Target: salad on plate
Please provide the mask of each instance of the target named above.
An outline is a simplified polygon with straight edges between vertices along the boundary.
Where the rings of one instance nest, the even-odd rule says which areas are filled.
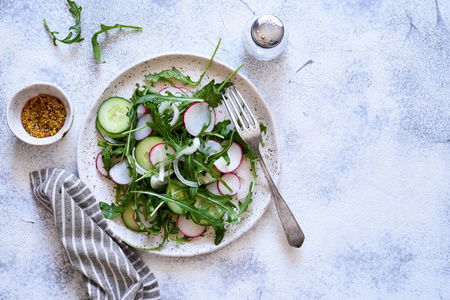
[[[257,158],[252,148],[242,141],[229,119],[218,120],[215,111],[222,103],[222,92],[231,85],[230,79],[240,68],[236,69],[224,82],[217,82],[213,79],[200,89],[196,89],[208,70],[220,44],[220,40],[208,65],[197,81],[193,81],[188,75],[182,73],[175,67],[145,76],[146,85],[137,85],[129,100],[115,95],[104,100],[98,108],[96,120],[96,129],[104,139],[97,142],[101,149],[96,158],[96,166],[100,174],[113,181],[115,190],[115,201],[111,204],[100,202],[101,210],[106,218],[121,217],[125,225],[129,230],[162,237],[158,244],[145,250],[161,249],[168,240],[183,243],[202,235],[209,226],[214,229],[216,245],[220,244],[226,232],[226,227],[237,225],[252,201],[256,178],[255,162]],[[157,82],[169,83],[167,87],[159,90],[154,89]],[[180,82],[184,86],[177,86],[176,82]],[[260,125],[265,132],[264,124]]]

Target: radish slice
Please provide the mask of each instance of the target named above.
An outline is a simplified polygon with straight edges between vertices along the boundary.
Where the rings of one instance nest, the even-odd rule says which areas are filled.
[[[241,179],[241,188],[238,192],[236,196],[236,199],[240,200],[246,197],[249,191],[250,186],[253,180],[253,174],[251,165],[250,160],[247,158],[242,161],[242,162],[239,168],[233,172]]]
[[[204,151],[206,150],[205,154],[207,155],[205,156],[209,156],[211,155],[219,152],[223,150],[223,149],[222,145],[218,142],[213,140],[209,140],[205,142],[205,147],[201,146],[199,148],[200,151]]]
[[[222,195],[219,191],[218,189],[217,182],[216,182],[206,185],[206,188],[214,195]]]
[[[175,158],[173,163],[175,174],[179,180],[187,186],[196,187],[198,186],[198,182],[190,181],[184,178],[179,170],[178,163],[182,155],[190,155],[194,153],[198,149],[200,145],[200,141],[198,138],[194,138],[192,145],[185,148],[179,152]]]
[[[177,219],[177,226],[180,231],[185,235],[192,238],[197,237],[201,235],[205,232],[206,228],[205,226],[202,226],[195,223],[190,219],[188,219],[184,216],[183,215],[179,215]]]
[[[233,143],[228,150],[227,153],[231,163],[227,164],[227,163],[223,157],[221,157],[217,160],[214,163],[214,165],[217,169],[223,173],[230,173],[236,170],[240,165],[242,161],[243,157],[243,151],[242,147],[239,143],[235,142],[233,142]]]
[[[147,137],[151,135],[153,131],[149,126],[146,127],[136,131],[134,134],[136,140],[138,141],[142,140]],[[152,116],[149,114],[145,114],[140,118],[139,118],[136,124],[136,128],[139,128],[145,126],[147,122],[152,122],[153,120]]]
[[[152,226],[152,224],[150,222],[154,220],[156,218],[156,214],[155,214],[152,216],[149,215],[147,218],[147,221],[145,218],[141,213],[136,210],[135,209],[133,216],[135,222],[139,227],[141,222],[137,221],[137,214],[139,214],[139,218],[140,220],[146,228],[151,228]],[[142,210],[142,207],[139,208]]]
[[[206,132],[211,132],[215,126],[215,122],[216,118],[214,109],[206,102],[197,102],[190,105],[185,111],[183,117],[183,121],[187,132],[193,136],[197,136],[202,130],[205,125],[209,124],[205,131]]]
[[[237,194],[241,187],[241,181],[239,177],[236,174],[232,173],[231,173],[224,174],[221,178],[232,190],[232,192],[219,181],[217,181],[217,187],[220,194],[225,195],[229,195],[233,196]]]
[[[110,169],[109,174],[112,180],[116,183],[120,185],[125,185],[129,184],[132,180],[132,176],[130,176],[130,172],[128,168],[129,165],[127,160],[123,160],[122,163],[117,163]]]
[[[166,148],[166,144],[164,143],[160,143],[153,146],[149,154],[150,163],[155,167],[158,163],[159,164],[158,168],[159,167],[168,165],[170,163],[170,159],[167,156],[167,154],[175,155],[175,151],[174,148],[169,145],[167,145],[167,150]]]
[[[96,160],[96,167],[100,174],[104,175],[102,176],[107,176],[108,174],[104,167],[104,164],[101,158],[102,156],[103,151],[102,151],[97,155]]]
[[[137,108],[136,110],[137,118],[138,119],[142,117],[143,115],[147,113],[147,109],[144,105],[140,104]]]

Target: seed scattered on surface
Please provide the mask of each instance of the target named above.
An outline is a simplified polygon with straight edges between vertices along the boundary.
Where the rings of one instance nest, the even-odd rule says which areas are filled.
[[[28,100],[23,109],[21,115],[21,121],[25,130],[32,136],[38,138],[43,138],[55,135],[64,125],[66,118],[66,110],[64,104],[57,98],[53,96],[45,94],[39,94],[39,95]]]

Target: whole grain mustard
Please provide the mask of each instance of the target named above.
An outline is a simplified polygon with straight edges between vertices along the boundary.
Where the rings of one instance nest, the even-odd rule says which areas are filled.
[[[43,138],[55,135],[64,125],[66,118],[66,110],[64,104],[57,98],[53,96],[45,94],[39,94],[39,95],[28,100],[23,109],[21,115],[21,121],[25,130],[32,136],[38,138]]]

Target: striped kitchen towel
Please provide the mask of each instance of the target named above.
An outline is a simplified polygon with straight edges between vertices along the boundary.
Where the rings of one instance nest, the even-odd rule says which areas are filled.
[[[96,200],[86,185],[74,175],[66,171],[54,168],[41,170],[30,173],[32,192],[36,200],[53,214],[58,234],[72,265],[81,273],[91,299],[160,299],[159,287],[154,275],[132,248],[128,246],[115,236],[108,226]]]

